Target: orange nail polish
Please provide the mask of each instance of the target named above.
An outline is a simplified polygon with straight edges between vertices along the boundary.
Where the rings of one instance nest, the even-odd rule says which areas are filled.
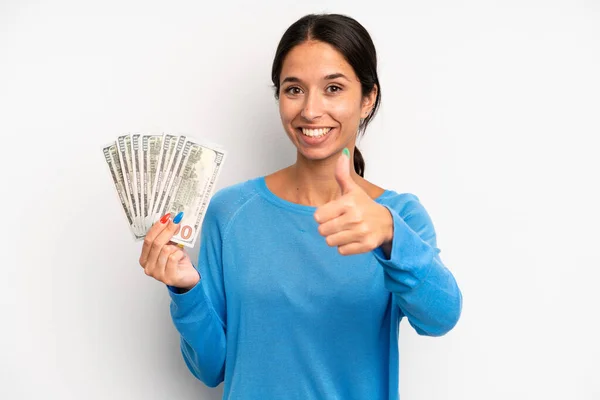
[[[168,220],[171,214],[172,213],[169,213],[165,214],[162,218],[161,216],[160,222],[163,224],[165,224]]]

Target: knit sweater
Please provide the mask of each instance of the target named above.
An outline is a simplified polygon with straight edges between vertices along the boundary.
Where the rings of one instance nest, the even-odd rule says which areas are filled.
[[[340,255],[335,247],[328,246],[313,216],[316,208],[287,201],[277,196],[267,186],[263,176],[218,190],[210,201],[202,224],[199,259],[196,267],[201,277],[199,283],[185,293],[169,286],[172,320],[180,335],[181,353],[191,373],[207,385],[213,387],[224,381],[224,399],[241,400],[333,399],[348,400],[394,400],[399,398],[399,362],[398,345],[399,323],[404,316],[420,335],[440,336],[452,329],[460,317],[462,306],[462,294],[452,274],[441,261],[434,228],[428,213],[415,195],[387,190],[374,200],[389,210],[393,219],[393,240],[389,258],[380,247],[368,253],[346,256]]]

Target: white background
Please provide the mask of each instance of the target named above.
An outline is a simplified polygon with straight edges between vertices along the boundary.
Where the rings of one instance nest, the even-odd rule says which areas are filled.
[[[217,188],[274,171],[294,162],[295,153],[281,126],[269,79],[274,51],[283,32],[293,22],[308,12],[339,12],[355,17],[370,31],[378,51],[383,106],[360,145],[367,161],[367,178],[385,188],[417,194],[435,222],[442,259],[455,276],[464,294],[463,314],[456,328],[441,338],[419,337],[404,320],[401,325],[401,396],[405,400],[524,399],[600,400],[599,250],[600,16],[599,1],[441,1],[398,2],[356,1],[253,2],[145,1],[1,1],[0,6],[0,113],[3,232],[0,286],[0,399],[220,399],[223,388],[209,389],[189,374],[179,352],[177,333],[171,323],[165,286],[145,276],[137,262],[141,245],[131,240],[100,147],[125,132],[187,133],[221,144],[230,151]]]

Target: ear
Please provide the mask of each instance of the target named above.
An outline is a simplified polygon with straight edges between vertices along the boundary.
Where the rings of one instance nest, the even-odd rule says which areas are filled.
[[[372,90],[368,95],[364,96],[362,100],[361,113],[361,118],[366,118],[371,112],[375,104],[375,103],[377,96],[378,90],[378,86],[375,84]]]

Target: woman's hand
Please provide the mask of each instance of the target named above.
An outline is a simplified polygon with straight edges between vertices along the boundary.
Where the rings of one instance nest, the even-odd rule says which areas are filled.
[[[189,255],[181,248],[176,244],[170,240],[176,232],[183,215],[182,213],[175,218],[176,224],[170,218],[170,213],[164,216],[152,226],[145,237],[141,255],[139,261],[146,274],[167,285],[179,288],[184,290],[188,290],[195,286],[200,280],[199,274],[192,264]]]
[[[353,180],[350,175],[350,161],[348,155],[342,154],[338,160],[335,173],[336,179],[342,190],[341,197],[318,208],[313,216],[319,224],[319,233],[326,238],[328,246],[337,246],[340,254],[347,255],[369,252],[382,245],[385,253],[389,254],[393,235],[393,219],[387,208],[377,203],[357,184]]]

